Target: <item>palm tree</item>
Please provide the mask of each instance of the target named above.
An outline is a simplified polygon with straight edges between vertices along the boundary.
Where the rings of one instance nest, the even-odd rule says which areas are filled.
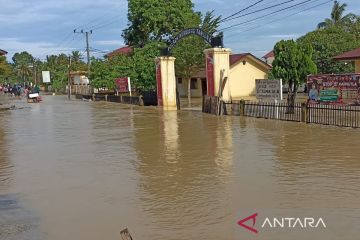
[[[346,3],[342,3],[342,5],[339,1],[335,0],[334,3],[331,14],[331,18],[326,18],[325,21],[318,24],[318,29],[322,29],[332,27],[330,26],[338,25],[342,23],[348,19],[350,16],[351,18],[351,14],[350,14],[343,16],[347,5]]]
[[[17,68],[17,72],[19,76],[21,76],[22,79],[25,84],[26,79],[32,74],[32,72],[28,64],[24,63],[20,63]]]
[[[72,62],[80,62],[82,58],[82,54],[78,51],[72,51],[72,55],[71,56]]]

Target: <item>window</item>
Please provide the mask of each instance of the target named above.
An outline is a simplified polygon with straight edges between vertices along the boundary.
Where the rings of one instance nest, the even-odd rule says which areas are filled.
[[[182,78],[178,78],[178,84],[182,84]]]
[[[191,81],[191,89],[197,89],[198,88],[197,83],[197,79],[196,78],[192,78]]]

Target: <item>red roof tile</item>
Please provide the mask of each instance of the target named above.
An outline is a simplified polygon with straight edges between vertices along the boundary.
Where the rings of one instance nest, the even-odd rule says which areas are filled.
[[[112,57],[118,55],[125,54],[123,55],[128,55],[132,53],[133,52],[133,48],[129,46],[124,46],[124,47],[117,49],[105,55],[107,57]]]
[[[243,53],[239,54],[234,54],[230,55],[230,66],[234,65],[236,63],[248,55],[250,53]]]
[[[344,53],[334,57],[333,59],[336,60],[349,60],[360,59],[360,48],[356,49],[355,49],[351,51],[347,52]]]
[[[5,50],[0,49],[0,56],[5,55],[9,52],[3,51]]]
[[[262,57],[262,58],[267,59],[271,57],[274,57],[274,51],[271,51],[267,53],[267,54]]]
[[[248,56],[250,57],[260,64],[269,69],[271,68],[271,66],[265,62],[251,54],[252,53],[242,53],[240,54],[236,54],[230,55],[230,66],[232,66],[239,62],[240,61],[244,58]]]

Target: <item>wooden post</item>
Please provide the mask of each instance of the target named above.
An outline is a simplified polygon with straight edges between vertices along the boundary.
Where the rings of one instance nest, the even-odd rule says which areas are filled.
[[[241,99],[243,100],[240,100],[240,116],[245,116],[245,100]]]
[[[108,95],[106,93],[105,98],[106,103],[108,100]]]
[[[68,98],[70,101],[71,97],[71,76],[70,72],[71,66],[71,56],[69,56],[68,72]]]
[[[307,123],[308,113],[308,108],[307,103],[302,103],[301,106],[301,122]]]

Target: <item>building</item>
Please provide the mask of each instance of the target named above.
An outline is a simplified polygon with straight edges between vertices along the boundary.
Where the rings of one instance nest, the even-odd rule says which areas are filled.
[[[133,52],[133,48],[129,46],[125,46],[123,47],[122,47],[111,52],[105,55],[105,58],[109,58],[120,55],[131,55]]]
[[[0,49],[0,56],[7,55],[5,54],[9,53],[4,50]]]
[[[333,59],[336,61],[353,61],[355,64],[355,71],[356,73],[360,73],[360,48],[344,53],[334,57]]]
[[[271,51],[269,52],[265,55],[262,57],[267,64],[272,65],[273,62],[275,58],[274,53],[274,51]]]
[[[271,66],[265,62],[256,57],[250,53],[243,53],[241,54],[235,54],[231,55],[229,60],[230,64],[230,71],[229,82],[226,84],[229,84],[231,93],[231,97],[235,99],[242,97],[255,95],[255,79],[266,79],[271,68]],[[200,97],[207,94],[207,84],[205,71],[206,70],[202,69],[190,79],[191,97]],[[188,81],[184,79],[177,78],[177,85],[180,97],[186,97],[188,90]]]

